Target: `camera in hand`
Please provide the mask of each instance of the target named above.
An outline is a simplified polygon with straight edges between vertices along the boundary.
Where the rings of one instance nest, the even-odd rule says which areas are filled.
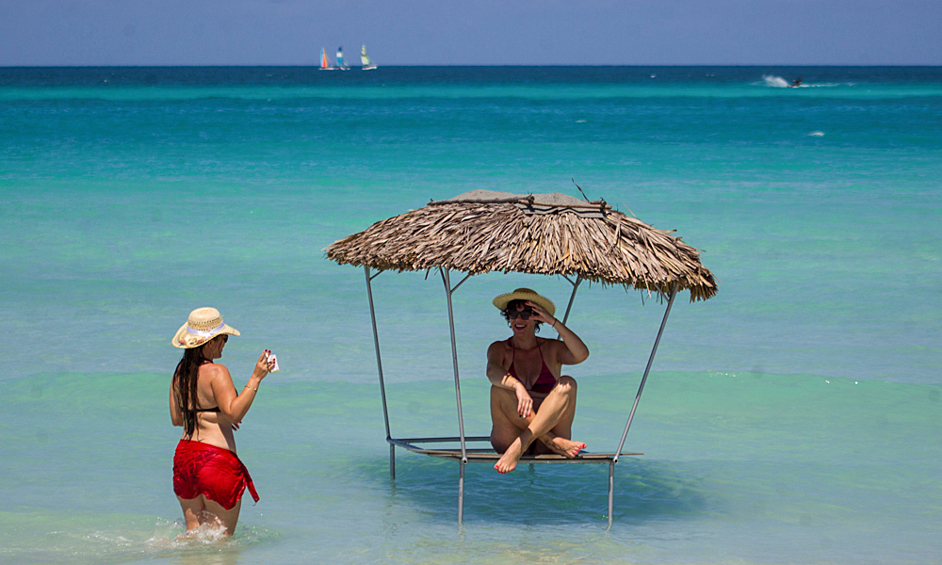
[[[273,352],[269,352],[266,356],[266,361],[273,361],[273,366],[270,372],[278,372],[280,369],[276,356]]]

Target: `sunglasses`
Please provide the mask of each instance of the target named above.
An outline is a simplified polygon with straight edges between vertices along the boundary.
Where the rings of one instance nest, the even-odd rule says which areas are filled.
[[[228,335],[226,334],[222,334],[224,335],[220,336],[223,343],[226,343],[228,340]]]
[[[528,320],[535,312],[529,308],[525,308],[519,311],[515,310],[510,310],[504,311],[510,320],[517,319],[515,318],[519,317],[524,320]]]

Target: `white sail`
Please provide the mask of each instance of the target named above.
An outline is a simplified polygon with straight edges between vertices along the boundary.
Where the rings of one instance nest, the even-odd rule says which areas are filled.
[[[361,46],[361,50],[360,59],[361,57],[362,70],[372,70],[378,68],[375,64],[370,61],[365,45]]]
[[[349,68],[345,64],[343,58],[342,46],[338,48],[336,55],[336,67],[342,70],[346,70]]]

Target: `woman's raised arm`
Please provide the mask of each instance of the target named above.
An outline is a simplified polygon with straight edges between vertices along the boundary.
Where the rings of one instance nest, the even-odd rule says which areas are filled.
[[[536,303],[531,301],[527,301],[527,305],[536,313],[535,319],[548,324],[559,333],[563,341],[564,347],[556,347],[557,353],[557,361],[561,364],[573,365],[578,364],[586,360],[589,356],[589,352],[588,348],[578,335],[568,328],[559,320],[548,313],[543,307]]]
[[[272,368],[273,362],[266,359],[267,350],[260,355],[252,375],[240,394],[236,390],[228,369],[224,365],[215,364],[208,367],[212,372],[210,381],[214,396],[221,413],[234,424],[239,424],[242,420],[254,401],[259,385]]]

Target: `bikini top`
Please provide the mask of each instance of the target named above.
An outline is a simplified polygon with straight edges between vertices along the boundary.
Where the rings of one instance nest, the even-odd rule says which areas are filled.
[[[541,371],[535,383],[527,390],[543,394],[548,394],[556,384],[557,380],[546,364],[542,354],[542,350],[538,344],[538,348],[541,358]],[[514,360],[512,356],[512,362],[508,373],[515,378],[519,379],[514,368]],[[513,342],[513,337],[507,340],[512,347],[514,358],[516,349]],[[525,382],[524,387],[527,388]]]

